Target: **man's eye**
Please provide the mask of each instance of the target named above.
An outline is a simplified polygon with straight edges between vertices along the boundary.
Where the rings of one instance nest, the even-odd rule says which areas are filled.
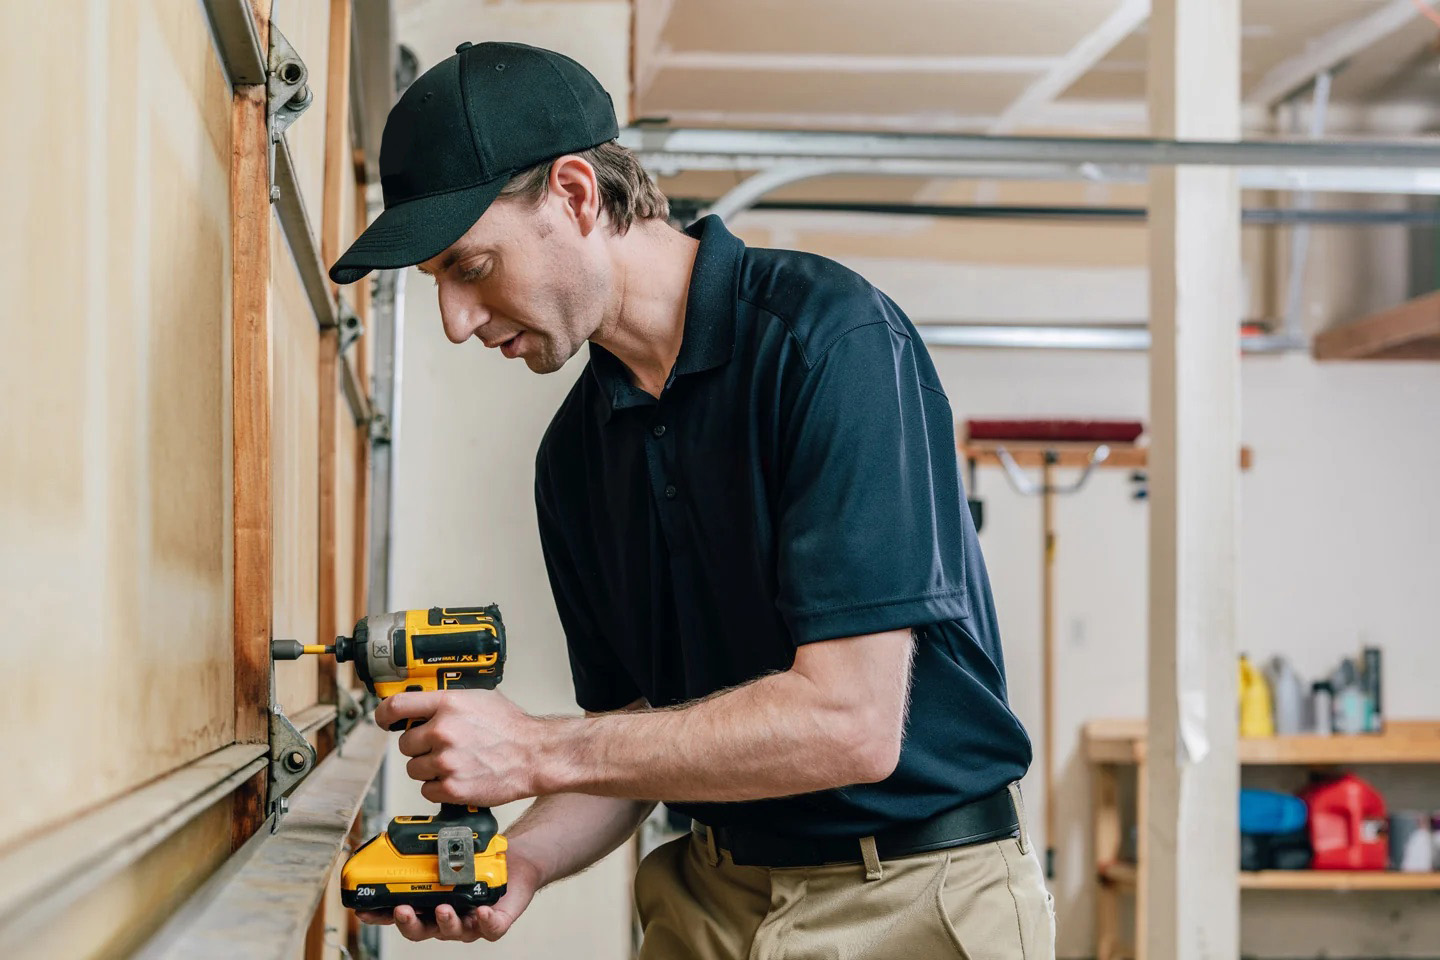
[[[478,281],[488,274],[490,266],[488,262],[467,269],[462,272],[460,276],[460,281],[468,283]]]

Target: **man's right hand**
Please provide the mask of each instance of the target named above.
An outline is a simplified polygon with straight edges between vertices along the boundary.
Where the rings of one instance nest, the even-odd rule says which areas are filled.
[[[450,905],[437,906],[433,920],[422,920],[410,906],[400,906],[391,910],[357,911],[357,917],[365,924],[394,925],[407,940],[418,941],[429,939],[469,942],[482,938],[491,941],[499,940],[528,906],[541,885],[540,871],[531,863],[511,850],[507,855],[507,880],[506,893],[497,903],[460,914]]]

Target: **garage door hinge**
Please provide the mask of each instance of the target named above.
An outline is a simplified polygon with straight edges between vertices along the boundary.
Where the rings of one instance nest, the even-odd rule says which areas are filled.
[[[339,330],[338,352],[342,355],[355,343],[364,332],[365,328],[361,319],[344,297],[338,297],[337,323]]]
[[[377,411],[372,416],[369,427],[371,446],[388,446],[392,440],[392,432],[390,420],[385,414]]]
[[[274,150],[287,128],[313,103],[313,95],[308,85],[308,69],[288,40],[272,23],[269,32],[269,49],[267,67],[267,116],[269,125],[271,189],[270,198],[272,202],[278,199],[278,188],[274,183]]]
[[[269,783],[268,802],[269,812],[275,815],[273,823],[276,827],[288,807],[287,796],[314,767],[317,761],[316,749],[296,729],[279,708],[272,708],[269,717]]]

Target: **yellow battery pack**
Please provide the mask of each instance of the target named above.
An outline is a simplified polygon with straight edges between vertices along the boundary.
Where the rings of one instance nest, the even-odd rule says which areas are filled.
[[[359,847],[342,867],[341,896],[344,906],[356,909],[385,909],[406,904],[423,913],[431,913],[438,904],[448,903],[458,911],[497,902],[505,893],[507,882],[506,839],[500,835],[493,815],[486,809],[447,807],[440,816],[401,816],[393,818],[386,829]],[[441,829],[469,826],[474,847],[468,858],[473,862],[473,878],[457,883],[442,882],[441,875],[445,852],[441,847]]]

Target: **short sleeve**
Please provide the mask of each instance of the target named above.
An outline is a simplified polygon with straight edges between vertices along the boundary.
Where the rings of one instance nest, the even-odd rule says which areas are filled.
[[[809,367],[793,394],[785,431],[786,459],[779,493],[778,606],[797,644],[924,625],[966,615],[965,544],[957,457],[949,403],[937,384],[923,385],[914,345],[907,333],[880,319],[845,332]]]
[[[535,493],[541,547],[554,599],[566,640],[577,704],[583,711],[602,712],[619,709],[636,701],[641,695],[598,628],[582,586],[582,574],[575,562],[576,551],[567,543],[546,478],[542,455],[537,461]]]

